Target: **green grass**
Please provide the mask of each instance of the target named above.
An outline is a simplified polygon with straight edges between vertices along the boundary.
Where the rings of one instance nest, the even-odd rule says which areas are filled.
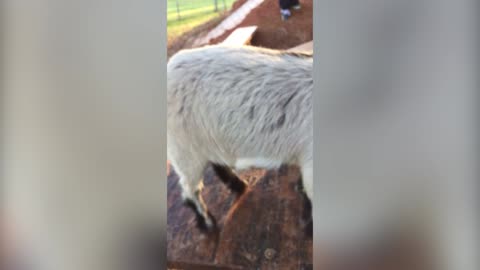
[[[215,6],[214,4],[214,0],[178,0],[180,13],[180,19],[178,18],[177,11],[176,0],[167,0],[167,21],[168,39],[170,40],[195,27],[221,15],[224,10],[223,0],[218,0],[218,6],[219,12],[214,11]],[[228,11],[235,0],[225,0],[225,6]]]

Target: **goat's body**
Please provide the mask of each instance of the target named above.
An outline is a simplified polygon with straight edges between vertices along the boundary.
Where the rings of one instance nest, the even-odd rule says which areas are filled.
[[[177,148],[183,147],[188,148],[190,159],[194,155],[204,156],[213,162],[234,166],[238,159],[257,158],[262,157],[294,164],[307,157],[300,156],[312,147],[312,103],[311,99],[313,86],[312,71],[312,60],[299,59],[298,57],[268,55],[262,50],[247,48],[235,48],[213,47],[208,49],[192,50],[178,55],[170,61],[168,69],[168,132],[169,146]]]
[[[312,96],[313,84],[312,71],[313,59],[310,55],[294,54],[246,46],[238,47],[213,46],[204,48],[183,51],[174,56],[168,63],[168,122],[167,126],[168,156],[180,177],[185,198],[192,198],[201,187],[200,183],[204,169],[209,162],[239,169],[245,169],[251,166],[273,168],[286,164],[299,165],[302,169],[307,194],[312,197],[311,171],[313,139],[312,120]]]

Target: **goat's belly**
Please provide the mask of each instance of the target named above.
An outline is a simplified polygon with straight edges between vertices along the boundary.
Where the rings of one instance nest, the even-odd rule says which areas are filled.
[[[279,168],[282,164],[283,163],[282,161],[269,158],[259,157],[255,157],[251,158],[238,158],[235,164],[235,169],[239,171],[240,171],[252,168],[256,168],[273,169]]]

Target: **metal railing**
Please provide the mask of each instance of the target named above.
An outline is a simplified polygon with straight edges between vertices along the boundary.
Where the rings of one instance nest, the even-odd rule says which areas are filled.
[[[175,18],[176,20],[180,20],[191,17],[199,16],[203,15],[207,13],[218,12],[222,12],[228,10],[231,6],[234,0],[168,0],[167,16],[171,20]]]

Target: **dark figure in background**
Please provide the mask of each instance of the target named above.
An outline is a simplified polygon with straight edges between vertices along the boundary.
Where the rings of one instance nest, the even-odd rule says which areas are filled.
[[[299,10],[301,7],[299,0],[279,0],[279,3],[281,15],[282,20],[287,20],[291,15],[291,13],[289,9],[292,8],[296,10]]]

